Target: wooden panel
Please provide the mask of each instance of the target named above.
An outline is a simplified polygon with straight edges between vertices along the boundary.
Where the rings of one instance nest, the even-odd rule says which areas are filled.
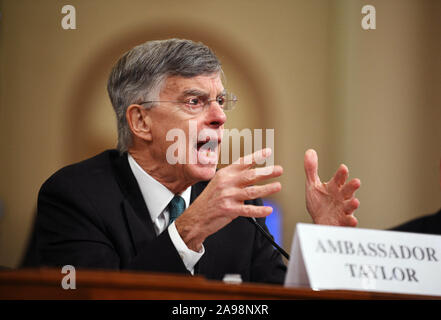
[[[211,300],[242,299],[257,300],[264,299],[268,300],[275,299],[362,299],[366,300],[377,299],[440,299],[440,297],[432,297],[416,295],[407,295],[354,291],[336,290],[314,291],[308,288],[286,288],[282,286],[261,284],[244,283],[240,284],[228,284],[218,281],[210,281],[198,276],[194,277],[181,275],[157,273],[127,272],[87,270],[76,270],[76,290],[64,290],[61,285],[62,278],[66,276],[56,269],[24,269],[22,270],[0,271],[0,299],[128,299],[132,300],[143,299],[168,300],[190,300],[207,299]]]

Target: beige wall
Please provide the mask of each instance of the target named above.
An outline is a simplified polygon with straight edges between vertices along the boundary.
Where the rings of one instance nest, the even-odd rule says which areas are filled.
[[[360,228],[386,228],[422,214],[435,211],[440,207],[439,162],[441,155],[441,85],[440,2],[408,0],[384,1],[259,1],[124,1],[84,0],[22,1],[2,0],[0,4],[1,15],[0,28],[0,198],[6,210],[0,218],[0,265],[16,266],[22,254],[30,228],[40,185],[58,168],[115,145],[115,122],[105,89],[106,78],[110,68],[119,55],[132,46],[145,40],[175,36],[200,40],[213,47],[225,65],[229,88],[240,96],[240,106],[229,115],[229,128],[274,128],[276,162],[284,166],[283,191],[274,198],[280,203],[284,216],[284,246],[289,250],[295,222],[310,222],[304,204],[303,154],[306,149],[314,148],[319,152],[321,178],[328,180],[341,162],[349,165],[351,176],[363,180],[359,196],[361,206],[357,213]],[[377,9],[377,30],[365,31],[360,28],[361,6],[372,3]],[[63,4],[73,4],[77,11],[77,30],[63,30],[60,25]]]

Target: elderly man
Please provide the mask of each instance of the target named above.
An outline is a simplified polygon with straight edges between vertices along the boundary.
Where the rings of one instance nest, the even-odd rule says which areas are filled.
[[[282,175],[282,167],[256,168],[255,165],[270,155],[271,150],[265,149],[244,157],[216,172],[220,142],[226,117],[225,111],[235,106],[236,98],[225,91],[221,79],[222,71],[220,62],[211,50],[203,44],[185,40],[171,39],[162,41],[150,41],[135,47],[122,56],[112,70],[108,83],[108,92],[117,117],[118,129],[118,150],[108,150],[90,159],[61,169],[44,183],[39,193],[37,221],[37,239],[40,264],[54,266],[70,265],[87,268],[122,269],[199,274],[211,279],[222,279],[225,274],[240,274],[244,281],[283,283],[286,268],[281,256],[246,217],[253,217],[265,229],[265,217],[271,213],[271,208],[262,205],[261,198],[282,190],[279,182],[257,184]],[[357,222],[353,214],[359,203],[353,194],[361,184],[357,178],[346,183],[348,171],[343,164],[329,183],[323,184],[317,175],[317,155],[310,149],[305,156],[307,207],[315,223],[355,226]],[[188,148],[184,156],[186,161],[170,162],[167,156],[168,149],[175,142],[167,138],[167,133],[174,129],[180,129],[185,133]],[[208,134],[191,136],[188,128],[191,121],[200,133],[205,130]]]

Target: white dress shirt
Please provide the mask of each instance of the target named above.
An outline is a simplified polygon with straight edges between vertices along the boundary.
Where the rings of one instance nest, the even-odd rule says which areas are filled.
[[[175,195],[167,188],[144,171],[129,153],[128,155],[128,159],[130,167],[137,181],[149,212],[157,235],[158,235],[168,228],[169,235],[187,270],[194,274],[194,267],[205,252],[203,245],[200,252],[196,252],[188,248],[182,239],[177,230],[174,222],[168,226],[169,222],[169,216],[168,205]],[[184,199],[187,209],[190,203],[191,186],[179,195]]]

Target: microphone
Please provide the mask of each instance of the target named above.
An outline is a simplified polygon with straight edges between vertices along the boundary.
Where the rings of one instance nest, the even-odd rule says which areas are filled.
[[[247,219],[256,226],[256,227],[262,234],[285,258],[289,260],[290,258],[289,254],[282,248],[273,240],[271,235],[265,231],[261,225],[259,225],[254,217],[248,217]]]

